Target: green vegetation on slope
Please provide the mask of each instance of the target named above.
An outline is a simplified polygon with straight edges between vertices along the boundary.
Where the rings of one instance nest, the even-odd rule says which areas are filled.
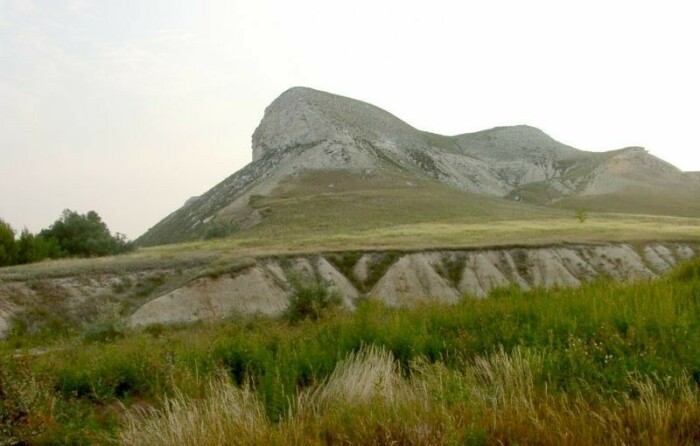
[[[364,249],[412,249],[517,244],[525,240],[530,244],[566,242],[582,242],[648,240],[677,240],[700,237],[700,219],[671,217],[592,213],[586,225],[578,225],[572,210],[539,206],[465,192],[433,181],[417,181],[399,176],[340,174],[336,172],[317,172],[287,179],[267,196],[255,196],[251,205],[265,216],[262,222],[250,229],[237,231],[229,238],[191,245],[212,248],[258,248],[277,246],[280,253],[299,249],[313,251]],[[228,217],[223,213],[218,220],[224,220]]]
[[[267,197],[260,197],[255,202],[255,206],[266,210],[266,216],[262,223],[247,231],[246,235],[299,237],[303,236],[361,232],[394,226],[431,223],[472,222],[482,222],[490,220],[504,220],[533,217],[553,217],[563,215],[562,211],[523,205],[507,200],[485,196],[461,190],[433,181],[417,181],[408,177],[346,174],[334,172],[317,172],[302,175],[285,181]]]
[[[356,313],[330,312],[319,320],[296,323],[259,319],[236,319],[216,324],[174,328],[157,326],[107,342],[84,343],[72,337],[45,346],[45,351],[17,353],[13,348],[26,341],[14,337],[0,344],[0,387],[4,396],[0,405],[0,434],[37,443],[83,444],[104,442],[120,436],[128,444],[159,444],[151,434],[159,432],[167,436],[180,429],[199,441],[284,443],[290,437],[301,443],[350,442],[389,442],[431,444],[490,444],[500,442],[680,444],[700,439],[700,413],[697,386],[700,376],[700,261],[695,260],[664,280],[632,285],[600,282],[577,289],[525,292],[515,289],[501,290],[488,300],[466,299],[454,306],[428,305],[406,310],[387,309],[374,302],[361,302]],[[242,424],[223,415],[239,409],[237,420],[251,420]],[[137,408],[152,407],[167,412],[143,413]],[[161,416],[171,410],[174,415],[169,421]],[[342,364],[338,361],[362,350]],[[228,395],[223,403],[217,396]]]
[[[21,233],[19,238],[15,241],[15,230],[0,218],[0,266],[34,263],[49,258],[55,259],[69,257],[93,257],[122,254],[133,250],[133,245],[127,241],[123,234],[117,233],[113,236],[99,215],[94,211],[90,211],[85,215],[66,209],[59,218],[48,228],[35,235],[31,233],[25,228]]]

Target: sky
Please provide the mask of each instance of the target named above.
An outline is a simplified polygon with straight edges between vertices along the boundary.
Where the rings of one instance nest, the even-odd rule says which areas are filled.
[[[700,171],[700,59],[698,55],[700,4],[695,1],[594,0],[582,1],[406,1],[288,1],[0,0],[0,217],[19,230],[24,227],[35,232],[52,224],[64,209],[98,212],[112,231],[136,238],[191,197],[201,194],[251,161],[251,136],[267,105],[290,86],[305,86],[359,99],[379,106],[421,130],[450,135],[505,125],[528,124],[539,128],[557,140],[580,149],[598,151],[638,146],[686,171]]]

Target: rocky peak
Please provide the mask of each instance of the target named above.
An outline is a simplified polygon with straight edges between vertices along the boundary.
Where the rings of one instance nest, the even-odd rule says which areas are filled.
[[[273,151],[280,151],[296,146],[313,144],[321,140],[327,139],[333,136],[332,128],[314,108],[309,99],[313,90],[299,87],[295,87],[286,91],[269,105],[265,110],[263,119],[252,136],[253,161],[259,160],[264,155]]]
[[[418,131],[389,113],[368,103],[303,87],[294,87],[284,92],[266,108],[263,119],[253,134],[252,141],[254,161],[271,152],[282,151],[297,147],[310,147],[325,141],[338,141],[344,143],[351,143],[355,140],[381,141],[401,139]]]
[[[460,147],[466,152],[481,159],[500,161],[506,161],[528,157],[558,159],[574,157],[582,153],[581,151],[556,141],[540,129],[525,125],[498,127],[478,132],[459,135],[455,138]]]

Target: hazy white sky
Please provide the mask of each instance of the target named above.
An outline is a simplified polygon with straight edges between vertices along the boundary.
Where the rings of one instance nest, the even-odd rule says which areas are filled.
[[[445,134],[458,134],[502,125],[525,124],[536,126],[563,142],[585,150],[609,150],[637,144],[684,170],[700,170],[698,131],[700,112],[700,7],[696,1],[395,1],[174,1],[0,0],[0,216],[20,230],[24,225],[34,232],[51,224],[65,207],[82,212],[95,209],[113,229],[134,239],[193,195],[201,194],[251,160],[250,138],[267,104],[290,86],[301,85],[361,99],[386,109],[419,129]]]

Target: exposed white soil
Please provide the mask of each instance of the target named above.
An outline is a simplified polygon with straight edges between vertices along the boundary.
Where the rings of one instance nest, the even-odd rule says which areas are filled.
[[[274,272],[265,266],[254,266],[234,277],[202,278],[145,304],[131,316],[131,326],[142,326],[157,323],[181,323],[213,319],[240,314],[260,314],[268,316],[279,316],[287,306],[289,290],[280,286]]]
[[[357,262],[353,270],[354,276],[363,284],[367,281],[369,273],[369,265],[374,257],[373,255],[369,254],[363,254]]]
[[[343,300],[343,305],[348,308],[353,309],[355,307],[354,303],[359,296],[359,292],[357,290],[347,278],[334,267],[323,257],[319,257],[317,260],[317,270],[319,275],[323,282],[327,284],[329,289],[338,293]]]
[[[378,299],[390,306],[409,306],[422,301],[456,302],[465,296],[485,298],[496,288],[516,286],[526,290],[535,287],[575,287],[598,278],[608,277],[621,281],[649,280],[668,273],[681,262],[700,254],[699,246],[673,243],[650,243],[639,247],[625,244],[605,245],[579,245],[552,247],[420,252],[402,254],[366,293],[362,293],[352,284],[358,281],[365,287],[383,257],[378,253],[362,255],[352,269],[354,277],[350,281],[322,255],[261,259],[255,264],[239,272],[217,277],[201,277],[188,281],[188,275],[167,271],[132,273],[125,276],[104,275],[33,279],[26,281],[0,281],[0,334],[8,332],[13,315],[35,305],[50,305],[63,311],[87,312],[98,311],[105,304],[127,299],[128,294],[114,289],[127,279],[134,291],[137,284],[155,276],[165,277],[164,294],[153,297],[134,312],[129,319],[132,326],[143,326],[156,323],[182,323],[223,318],[235,315],[259,314],[272,317],[280,316],[288,305],[294,282],[319,281],[341,295],[343,307],[353,310],[359,298]]]
[[[385,274],[370,293],[370,297],[378,299],[390,306],[403,306],[424,300],[436,300],[446,302],[456,302],[460,297],[457,291],[442,277],[436,272],[432,265],[435,260],[435,254],[411,254],[403,257],[394,264]]]

